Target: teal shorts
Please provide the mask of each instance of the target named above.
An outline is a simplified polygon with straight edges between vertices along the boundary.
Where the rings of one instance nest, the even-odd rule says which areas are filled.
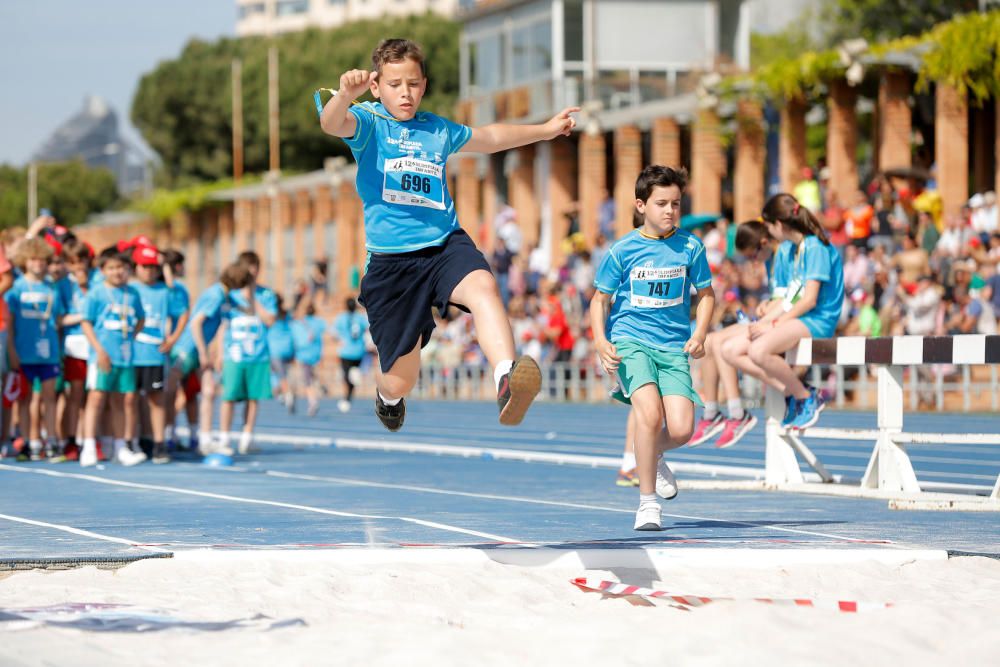
[[[631,395],[639,388],[648,384],[656,384],[661,396],[681,396],[690,400],[697,406],[703,405],[692,384],[688,355],[682,352],[671,352],[663,351],[635,341],[618,341],[614,343],[621,360],[618,370],[618,387],[612,394],[612,398],[627,404],[631,404]]]
[[[181,372],[181,377],[186,377],[199,368],[199,360],[197,350],[190,352],[171,352],[170,360],[172,368],[179,368]]]
[[[112,367],[110,371],[106,373],[100,370],[96,363],[89,363],[86,386],[88,390],[94,390],[109,393],[134,393],[136,389],[136,379],[134,367]]]
[[[222,379],[224,401],[266,400],[272,397],[270,377],[270,365],[269,361],[254,363],[244,363],[225,360],[223,364]]]

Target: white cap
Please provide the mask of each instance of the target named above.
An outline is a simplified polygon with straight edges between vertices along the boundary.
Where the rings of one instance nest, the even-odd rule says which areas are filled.
[[[981,207],[985,205],[985,200],[982,194],[977,193],[972,196],[968,201],[968,206],[972,208],[977,208]]]

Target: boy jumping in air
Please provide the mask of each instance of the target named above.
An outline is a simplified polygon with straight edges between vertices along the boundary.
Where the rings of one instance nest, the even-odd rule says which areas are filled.
[[[643,216],[643,225],[613,244],[602,261],[595,279],[596,292],[590,310],[593,335],[600,362],[608,373],[617,373],[619,388],[614,398],[631,404],[635,419],[635,453],[639,474],[640,502],[634,526],[635,530],[661,530],[661,508],[655,496],[670,500],[678,494],[673,474],[662,457],[664,451],[682,446],[691,438],[694,426],[694,406],[702,404],[692,385],[688,357],[702,358],[715,300],[704,244],[694,235],[679,229],[681,197],[688,177],[685,170],[653,165],[642,170],[635,187],[636,208]],[[698,293],[695,329],[692,333],[690,318],[692,285]]]
[[[369,258],[359,300],[367,310],[372,338],[379,353],[375,412],[388,431],[399,431],[405,418],[404,398],[418,380],[421,347],[427,344],[435,326],[432,306],[444,314],[450,303],[472,313],[482,350],[493,367],[502,425],[519,425],[542,383],[536,361],[525,355],[516,360],[512,331],[495,280],[482,254],[459,225],[444,174],[447,158],[458,151],[492,153],[570,134],[576,122],[569,115],[579,109],[566,108],[543,125],[491,125],[473,129],[418,109],[427,87],[424,57],[418,45],[405,39],[383,40],[372,54],[372,71],[352,70],[341,75],[339,93],[323,108],[320,118],[323,131],[344,139],[358,161],[357,188],[364,205],[366,242]],[[352,105],[353,99],[369,90],[377,102]]]

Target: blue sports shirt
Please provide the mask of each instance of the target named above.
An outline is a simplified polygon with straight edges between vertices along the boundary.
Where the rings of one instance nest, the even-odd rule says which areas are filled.
[[[295,356],[292,334],[291,319],[287,314],[283,317],[279,317],[272,326],[268,329],[268,342],[270,357],[277,360],[286,361],[292,360]]]
[[[191,319],[200,314],[205,315],[202,324],[202,333],[206,345],[211,343],[228,312],[232,307],[232,303],[228,298],[225,290],[221,283],[214,283],[205,290],[196,301],[191,314]],[[178,355],[188,355],[196,353],[196,348],[191,331],[190,319],[189,324],[185,328],[174,347],[174,352]]]
[[[380,102],[367,102],[349,108],[358,124],[354,136],[344,139],[358,163],[356,185],[364,207],[366,247],[372,253],[403,253],[443,244],[449,235],[459,228],[453,201],[447,187],[445,165],[449,156],[459,151],[471,138],[471,129],[428,112],[417,112],[413,119],[406,121],[389,120],[391,115]]]
[[[681,352],[691,333],[691,287],[698,289],[710,286],[712,278],[703,243],[695,236],[680,229],[666,239],[651,239],[634,230],[613,244],[602,261],[593,285],[602,292],[615,295],[605,333],[610,341],[633,340],[668,352]]]
[[[223,341],[225,359],[237,363],[252,363],[269,362],[269,352],[267,336],[267,328],[262,320],[255,314],[254,310],[247,301],[242,290],[231,292],[230,299],[234,306],[225,314],[228,324]],[[277,314],[277,298],[272,290],[256,285],[254,298],[267,312]]]
[[[322,357],[323,337],[328,325],[323,320],[315,316],[307,316],[301,319],[292,320],[291,329],[294,345],[295,359],[303,364],[312,365],[318,364]]]
[[[834,335],[844,302],[844,280],[842,262],[839,254],[833,244],[825,245],[817,236],[806,236],[794,252],[791,264],[787,298],[794,300],[796,294],[800,293],[808,280],[820,281],[820,288],[815,307],[799,318],[807,327],[814,338],[827,338]]]
[[[795,246],[792,242],[786,240],[781,243],[771,259],[771,265],[769,273],[769,281],[770,295],[772,299],[779,299],[785,296],[787,289],[791,264]]]
[[[133,367],[135,328],[139,321],[145,319],[141,298],[136,290],[130,285],[115,288],[103,282],[88,291],[84,304],[84,319],[92,324],[96,338],[111,359],[112,366],[121,367]],[[97,357],[96,350],[92,349],[90,361],[96,363]]]
[[[338,316],[331,327],[331,333],[341,341],[341,345],[338,356],[343,359],[358,361],[364,358],[365,352],[365,343],[364,334],[368,330],[369,325],[366,317],[360,313],[344,313]]]
[[[159,346],[163,344],[171,331],[171,322],[175,322],[186,311],[186,307],[173,293],[174,291],[161,281],[150,285],[137,281],[131,284],[140,297],[145,315],[144,328],[135,336],[135,353],[132,364],[137,367],[165,366],[167,358],[165,354],[159,351]]]
[[[64,313],[63,300],[56,286],[48,280],[36,281],[24,275],[18,277],[11,288],[4,296],[9,309],[14,331],[14,346],[21,363],[30,365],[43,364],[58,364],[60,360],[59,334],[57,321]]]

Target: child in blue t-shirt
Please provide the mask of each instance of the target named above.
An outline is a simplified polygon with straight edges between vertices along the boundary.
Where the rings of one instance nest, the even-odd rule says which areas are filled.
[[[295,352],[292,334],[292,317],[285,308],[284,299],[279,296],[277,302],[277,316],[275,322],[268,329],[267,333],[271,367],[272,381],[276,381],[280,398],[289,412],[293,414],[295,407],[295,402],[289,379],[289,371],[292,364],[295,360]]]
[[[365,345],[365,335],[369,327],[367,319],[363,313],[358,312],[356,299],[348,297],[345,302],[346,311],[337,316],[330,328],[330,333],[340,341],[340,347],[338,353],[340,361],[343,381],[345,385],[345,397],[338,402],[338,409],[345,413],[350,410],[353,393],[356,385],[360,383],[360,366],[366,352]]]
[[[48,263],[54,249],[40,237],[33,237],[24,241],[18,250],[18,260],[25,270],[5,295],[8,316],[7,327],[8,335],[12,342],[8,347],[8,359],[12,370],[21,372],[25,387],[32,387],[32,393],[38,393],[35,382],[40,381],[41,402],[33,401],[28,397],[21,397],[19,405],[22,428],[28,427],[31,460],[39,460],[43,454],[43,444],[41,438],[41,421],[44,416],[47,438],[45,454],[51,457],[61,456],[62,452],[57,450],[56,430],[56,378],[61,374],[59,328],[64,313],[63,300],[55,285],[47,279]]]
[[[715,302],[711,275],[703,243],[695,236],[679,229],[680,202],[687,179],[686,170],[654,165],[644,168],[635,185],[636,208],[643,216],[643,225],[613,244],[600,264],[594,283],[596,291],[590,306],[591,326],[600,362],[609,374],[617,373],[618,387],[614,398],[631,404],[635,417],[635,452],[639,478],[640,500],[634,528],[638,530],[661,530],[661,511],[656,495],[669,500],[677,495],[676,480],[662,456],[663,451],[681,446],[690,440],[694,424],[694,406],[702,404],[692,385],[687,355],[701,359]],[[690,313],[692,287],[698,296],[695,326],[692,332]]]
[[[785,360],[784,353],[797,345],[803,337],[826,338],[834,335],[844,300],[844,284],[842,263],[836,248],[830,243],[822,226],[810,210],[802,205],[791,195],[783,193],[772,197],[765,206],[762,214],[764,219],[781,225],[784,238],[791,243],[787,269],[788,281],[780,307],[772,309],[749,328],[750,345],[727,353],[737,367],[785,393],[786,413],[781,425],[792,428],[807,428],[815,423],[825,404],[817,389],[805,386]]]
[[[134,423],[134,412],[124,397],[135,392],[134,344],[136,336],[142,330],[145,316],[139,294],[128,283],[131,266],[131,256],[124,254],[113,245],[100,253],[98,264],[104,279],[101,283],[90,288],[84,302],[82,328],[91,348],[87,385],[89,391],[85,411],[83,448],[80,454],[80,464],[85,467],[96,465],[98,460],[96,445],[98,422],[103,412],[106,400],[110,401],[112,414],[116,417],[112,422],[116,460],[125,465],[135,465],[146,458],[140,453],[130,449],[125,438],[128,422]]]
[[[569,135],[576,122],[569,115],[579,109],[567,108],[543,125],[492,125],[473,129],[419,109],[427,84],[423,54],[419,46],[407,39],[383,40],[372,54],[373,71],[351,70],[340,76],[340,92],[321,110],[320,121],[324,132],[343,138],[357,160],[357,188],[364,206],[366,241],[369,257],[359,299],[367,310],[381,372],[376,375],[376,415],[390,432],[401,429],[405,415],[404,397],[415,385],[419,372],[421,347],[428,343],[435,325],[432,309],[436,307],[443,314],[451,303],[472,313],[483,351],[493,368],[502,425],[519,425],[542,383],[537,363],[526,355],[514,362],[515,348],[511,327],[495,281],[485,258],[459,226],[445,176],[445,166],[449,156],[460,151],[492,153]],[[354,98],[370,90],[377,102],[352,105]]]
[[[65,299],[66,313],[63,320],[63,379],[69,390],[66,397],[65,412],[66,431],[68,444],[65,453],[69,460],[79,460],[79,447],[75,437],[83,407],[88,360],[90,356],[90,345],[82,331],[83,309],[86,295],[91,286],[93,271],[93,255],[90,247],[80,241],[70,241],[63,245],[63,253],[69,272],[69,292]]]
[[[314,306],[310,301],[300,310],[303,314],[291,322],[291,330],[294,348],[295,359],[300,369],[308,404],[308,416],[315,416],[318,410],[320,393],[320,387],[316,377],[315,368],[322,358],[323,344],[323,338],[328,324],[318,317]]]

